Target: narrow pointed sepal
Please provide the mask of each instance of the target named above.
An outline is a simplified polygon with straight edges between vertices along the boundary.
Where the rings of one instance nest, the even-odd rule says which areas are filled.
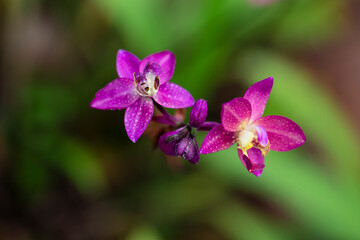
[[[244,96],[244,98],[248,100],[250,102],[252,109],[252,113],[251,117],[250,122],[254,122],[262,116],[270,94],[272,89],[273,83],[273,79],[274,78],[270,77],[263,80],[252,85],[246,92]]]
[[[116,63],[116,67],[118,74],[120,78],[124,78],[133,79],[133,74],[139,72],[140,60],[133,54],[125,50],[120,49],[117,54]]]

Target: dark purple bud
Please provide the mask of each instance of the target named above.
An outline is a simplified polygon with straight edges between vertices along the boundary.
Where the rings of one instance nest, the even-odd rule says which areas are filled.
[[[193,164],[198,163],[200,156],[199,150],[195,136],[191,134],[194,128],[193,128],[188,125],[173,132],[169,132],[160,137],[159,142],[159,148],[166,154],[172,156],[176,156],[181,157]]]
[[[193,140],[194,141],[194,145],[195,149],[194,155],[190,160],[189,158],[189,162],[193,164],[197,164],[200,158],[200,153],[199,148],[195,137]]]
[[[179,140],[187,135],[188,131],[189,130],[185,127],[181,128],[183,129],[178,129],[175,133],[169,136],[165,139],[166,143],[171,143],[171,142]]]
[[[166,133],[160,137],[159,142],[158,140],[158,145],[161,150],[166,154],[172,156],[176,156],[175,152],[175,148],[177,141],[168,142],[166,141],[167,137],[168,137],[179,132],[175,131],[172,131],[174,132],[170,132]]]
[[[176,144],[175,149],[175,154],[178,156],[180,156],[187,160],[189,160],[193,158],[195,154],[195,148],[193,139],[189,136],[183,138]]]
[[[202,99],[200,99],[196,101],[192,109],[190,116],[190,125],[196,128],[199,128],[205,122],[207,115],[207,104],[206,100]]]
[[[162,72],[161,66],[160,65],[156,63],[152,63],[148,62],[145,67],[143,73],[144,75],[148,75],[146,74],[150,73],[155,76],[159,76]]]

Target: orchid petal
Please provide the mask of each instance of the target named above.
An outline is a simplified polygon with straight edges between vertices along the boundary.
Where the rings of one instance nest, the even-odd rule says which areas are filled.
[[[154,100],[161,105],[168,108],[184,108],[192,106],[194,104],[194,100],[190,93],[186,90],[178,85],[170,82],[160,85],[160,87],[158,91],[153,97]]]
[[[151,98],[147,97],[140,97],[136,102],[126,109],[125,116],[125,128],[129,137],[131,141],[136,142],[145,130],[151,120],[153,113],[153,103]]]
[[[133,79],[133,74],[135,73],[139,73],[139,69],[140,61],[136,56],[129,52],[124,50],[120,49],[117,54],[116,64],[117,72],[120,78],[126,78]]]
[[[225,130],[222,124],[220,124],[209,132],[205,138],[200,149],[200,153],[203,154],[207,154],[215,152],[222,150],[227,149],[235,143],[236,141],[234,132],[230,132]]]
[[[251,107],[250,103],[245,99],[240,97],[232,100],[222,105],[221,116],[221,121],[223,125],[225,130],[234,132],[239,130],[246,125],[249,120],[251,116]]]
[[[192,109],[190,115],[190,125],[194,126],[194,127],[198,128],[205,122],[207,115],[207,111],[208,109],[206,100],[202,99],[198,99],[200,100],[197,100]]]
[[[282,116],[273,115],[271,116],[266,116],[259,119],[253,124],[260,126],[266,130],[270,144],[270,149],[277,151],[288,151],[298,147],[305,143],[306,139],[305,135],[300,127],[296,123],[291,120],[287,118]]]
[[[134,85],[133,80],[126,78],[118,78],[109,83],[103,88],[98,91],[95,96],[91,103],[91,107],[104,110],[110,110],[121,109],[126,108],[133,104],[139,97],[139,95],[136,90]]]
[[[238,149],[238,154],[241,161],[250,173],[253,173],[255,176],[260,177],[262,173],[264,166],[265,168],[264,161],[264,157],[262,154],[261,150],[260,150],[256,148],[252,148],[247,151],[248,156],[244,155],[241,149]]]
[[[140,66],[140,72],[143,72],[148,62],[149,63],[156,63],[160,65],[161,67],[162,72],[159,76],[160,81],[160,85],[165,83],[169,81],[171,78],[174,72],[176,59],[174,54],[172,52],[168,51],[162,51],[148,56],[141,61]]]
[[[252,114],[251,117],[250,122],[254,122],[262,116],[267,102],[273,85],[273,79],[274,78],[270,77],[256,83],[249,88],[246,92],[244,96],[244,98],[248,100],[250,102],[252,110]]]

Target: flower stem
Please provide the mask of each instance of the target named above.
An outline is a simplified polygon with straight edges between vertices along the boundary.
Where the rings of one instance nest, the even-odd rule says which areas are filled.
[[[155,101],[153,100],[154,105],[156,106],[158,110],[162,113],[164,118],[166,118],[169,122],[173,123],[173,126],[176,126],[182,123],[172,115],[169,113],[160,105]]]
[[[209,131],[220,124],[220,123],[208,121],[206,121],[206,123],[205,121],[199,129],[198,127],[198,131]]]
[[[158,116],[153,116],[151,120],[155,122],[156,122],[169,125],[175,127],[177,126],[177,124],[167,118],[162,115],[156,115]]]

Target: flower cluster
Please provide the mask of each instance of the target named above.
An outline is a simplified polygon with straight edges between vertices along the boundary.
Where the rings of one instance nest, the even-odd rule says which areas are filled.
[[[159,122],[170,126],[174,130],[164,134],[159,138],[158,146],[167,155],[181,157],[193,164],[198,163],[201,154],[207,154],[226,149],[236,143],[239,157],[242,162],[249,172],[259,177],[262,173],[264,166],[264,158],[270,150],[279,151],[289,151],[302,145],[306,140],[304,133],[296,123],[283,116],[262,116],[273,85],[273,78],[271,77],[254,84],[246,92],[244,96],[236,98],[222,105],[221,116],[221,123],[206,121],[208,105],[206,101],[202,99],[195,101],[189,92],[180,86],[170,82],[175,68],[175,55],[167,50],[153,54],[141,60],[131,53],[124,50],[119,50],[117,55],[116,66],[119,77],[108,84],[97,92],[91,103],[91,107],[103,110],[115,110],[126,109],[124,122],[126,131],[131,141],[136,142],[143,133],[151,121]],[[193,105],[188,123],[180,122],[163,108],[177,109],[189,107]],[[196,138],[196,131],[209,131],[202,144],[200,150]],[[153,117],[154,105],[162,115]]]

